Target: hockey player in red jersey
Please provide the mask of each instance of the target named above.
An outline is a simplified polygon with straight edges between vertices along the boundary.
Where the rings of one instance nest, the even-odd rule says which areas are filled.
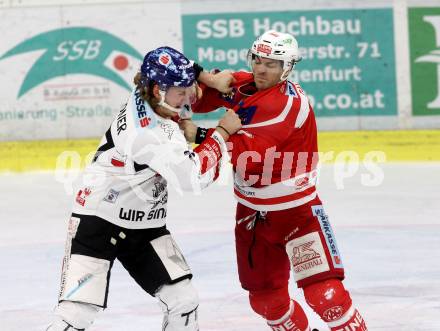
[[[239,276],[243,288],[249,291],[250,305],[255,312],[264,317],[272,330],[284,330],[305,331],[310,329],[306,315],[298,302],[289,297],[288,284],[291,267],[298,286],[303,289],[306,301],[327,324],[332,331],[366,331],[367,327],[362,317],[352,302],[350,295],[343,285],[344,269],[331,226],[316,191],[318,153],[315,117],[307,96],[298,84],[286,79],[300,58],[297,42],[293,36],[269,30],[256,40],[249,51],[248,59],[252,72],[235,72],[229,79],[232,89],[230,94],[222,94],[211,88],[204,88],[204,95],[193,108],[195,112],[207,112],[219,106],[233,108],[242,119],[243,129],[229,138],[229,147],[234,173],[234,194],[238,201],[236,213],[236,247]],[[198,128],[190,121],[186,121],[181,125],[188,140],[203,141],[206,129]]]

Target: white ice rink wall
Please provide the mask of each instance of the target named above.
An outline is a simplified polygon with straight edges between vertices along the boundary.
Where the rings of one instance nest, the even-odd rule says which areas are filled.
[[[162,45],[169,45],[183,50],[190,57],[208,69],[221,68],[241,69],[246,67],[245,54],[252,41],[268,27],[292,33],[298,39],[304,59],[298,65],[292,78],[298,81],[312,98],[320,129],[327,130],[436,129],[440,126],[440,6],[439,0],[350,0],[322,0],[306,1],[286,0],[220,1],[204,0],[84,1],[0,0],[0,141],[101,137],[114,114],[124,101],[135,73],[146,51]],[[214,113],[198,119],[216,118]]]

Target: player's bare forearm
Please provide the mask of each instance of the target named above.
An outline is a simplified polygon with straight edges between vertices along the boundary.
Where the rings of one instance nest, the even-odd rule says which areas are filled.
[[[230,136],[242,128],[241,120],[237,114],[230,108],[222,117],[219,121],[215,129],[223,138],[226,142]],[[179,126],[181,130],[183,130],[185,138],[188,142],[193,142],[200,143],[206,136],[206,132],[208,132],[208,129],[200,128],[190,119],[184,119],[179,121]],[[199,136],[197,140],[198,134]]]
[[[215,74],[204,71],[201,72],[197,80],[202,83],[223,93],[230,93],[232,88],[230,86],[235,80],[233,76],[231,71],[225,70]]]
[[[181,130],[183,130],[185,138],[188,142],[194,143],[195,141],[197,130],[197,125],[190,119],[184,119],[179,122],[179,126]]]

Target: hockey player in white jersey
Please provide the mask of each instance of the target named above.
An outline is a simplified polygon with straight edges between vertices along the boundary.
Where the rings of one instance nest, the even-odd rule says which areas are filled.
[[[97,313],[106,307],[111,268],[115,259],[119,260],[138,284],[148,293],[157,298],[164,312],[163,331],[198,331],[197,315],[198,295],[191,283],[191,271],[178,247],[166,227],[167,203],[167,182],[181,191],[197,191],[212,183],[217,177],[221,158],[227,154],[225,141],[241,127],[240,119],[234,112],[228,111],[220,121],[217,128],[208,132],[208,137],[194,151],[189,147],[175,120],[176,116],[193,102],[198,92],[195,82],[198,73],[191,62],[181,53],[169,47],[161,47],[150,52],[145,56],[140,72],[135,79],[135,86],[126,104],[119,112],[103,138],[91,165],[84,172],[82,183],[75,197],[73,212],[69,222],[68,235],[62,273],[59,301],[52,324],[48,327],[47,331],[62,331],[85,330],[92,324]]]

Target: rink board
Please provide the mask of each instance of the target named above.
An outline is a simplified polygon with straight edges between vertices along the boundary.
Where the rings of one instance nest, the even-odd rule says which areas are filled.
[[[376,162],[389,161],[397,162],[416,161],[440,161],[440,130],[424,130],[422,131],[368,131],[338,132],[323,132],[319,134],[319,151],[326,154],[320,159],[325,163],[330,163],[340,160],[346,162],[347,160],[356,161],[356,153],[361,163],[370,152],[384,152],[378,155],[384,155],[386,159],[372,159]],[[99,143],[99,139],[82,139],[78,140],[53,140],[18,142],[6,142],[0,143],[0,172],[10,171],[15,172],[47,170],[53,170],[60,167],[71,169],[78,169],[84,167],[91,158]]]
[[[437,0],[386,0],[364,1],[351,0],[279,1],[251,0],[247,1],[223,0],[131,0],[64,0],[23,0],[19,1],[0,1],[0,29],[3,33],[0,45],[0,73],[2,80],[0,91],[0,141],[15,141],[62,139],[81,139],[101,136],[123,105],[132,87],[132,81],[147,51],[160,46],[167,45],[184,51],[187,56],[199,63],[207,70],[220,69],[248,70],[246,54],[254,39],[267,29],[289,32],[297,38],[303,59],[295,68],[290,79],[300,83],[314,109],[320,130],[331,131],[386,130],[430,130],[440,128],[440,67],[437,54],[440,31],[440,8]],[[216,120],[222,113],[215,111],[197,116],[198,120]]]

